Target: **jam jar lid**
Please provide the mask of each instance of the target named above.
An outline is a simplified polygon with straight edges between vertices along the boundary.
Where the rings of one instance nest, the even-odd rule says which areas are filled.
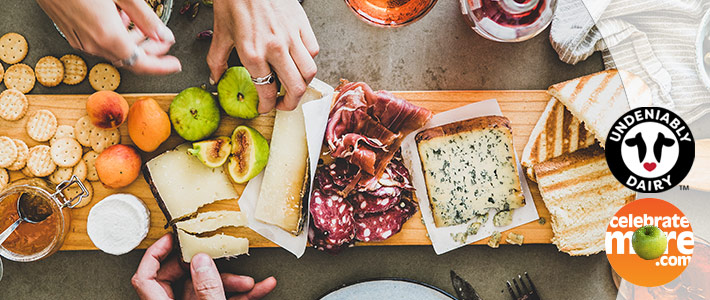
[[[0,246],[0,256],[13,261],[24,262],[35,261],[46,257],[59,250],[63,243],[69,228],[70,218],[69,209],[77,205],[84,197],[88,197],[89,193],[86,188],[74,175],[70,180],[64,181],[55,186],[46,180],[37,178],[25,178],[14,181],[6,189],[0,193],[0,231],[4,230],[19,218],[17,211],[17,202],[24,193],[49,204],[52,211],[51,215],[41,222],[34,224],[23,222],[15,230]],[[62,192],[75,184],[81,189],[82,193],[70,199],[66,198]]]

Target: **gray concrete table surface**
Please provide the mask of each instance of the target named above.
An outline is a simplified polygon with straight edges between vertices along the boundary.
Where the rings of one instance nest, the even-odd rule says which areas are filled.
[[[403,28],[387,29],[371,27],[358,20],[340,0],[306,0],[304,4],[321,48],[317,61],[319,72],[317,77],[335,86],[340,78],[365,81],[377,89],[400,90],[473,89],[545,89],[551,84],[601,70],[601,57],[597,54],[576,66],[567,65],[559,61],[549,43],[547,31],[530,41],[514,44],[495,43],[481,38],[465,25],[456,0],[441,0],[423,20]],[[526,271],[532,275],[543,299],[613,299],[616,292],[605,255],[574,257],[561,253],[552,245],[524,245],[492,249],[486,246],[470,246],[439,256],[428,246],[396,247],[356,247],[334,256],[311,249],[299,260],[283,249],[251,249],[251,255],[220,263],[221,270],[253,276],[259,280],[273,274],[280,283],[268,299],[313,299],[342,284],[373,277],[404,277],[431,283],[453,293],[447,272],[453,269],[470,281],[484,299],[509,299],[504,281]],[[129,281],[144,251],[138,251],[116,257],[97,251],[58,252],[44,261],[21,264],[4,260],[5,273],[0,285],[0,299],[131,299],[136,297]],[[181,1],[177,5],[169,24],[176,36],[178,42],[170,51],[183,62],[183,72],[163,77],[138,76],[122,70],[122,82],[118,91],[124,93],[174,93],[206,82],[209,74],[205,59],[210,42],[194,40],[198,32],[212,27],[212,11],[204,6],[196,20],[190,21],[176,12]],[[50,20],[32,0],[1,0],[0,34],[14,30],[28,38],[30,51],[24,62],[33,66],[41,56],[77,53],[57,33]],[[45,88],[37,84],[32,94],[87,94],[93,91],[85,80],[81,85]],[[101,60],[82,54],[90,66]]]

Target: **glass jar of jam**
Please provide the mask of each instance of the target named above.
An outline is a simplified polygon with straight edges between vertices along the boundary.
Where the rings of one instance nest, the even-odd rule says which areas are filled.
[[[25,178],[12,182],[0,195],[0,231],[6,229],[19,218],[18,209],[18,202],[22,196],[24,206],[37,206],[33,209],[50,215],[42,221],[34,224],[23,221],[0,246],[0,256],[13,261],[24,262],[35,261],[46,257],[56,252],[62,245],[70,226],[70,215],[69,210],[80,202],[81,198],[88,196],[88,192],[81,182],[74,175],[69,181],[65,181],[56,186],[46,180],[37,178]],[[62,192],[73,184],[82,189],[82,193],[68,200]]]

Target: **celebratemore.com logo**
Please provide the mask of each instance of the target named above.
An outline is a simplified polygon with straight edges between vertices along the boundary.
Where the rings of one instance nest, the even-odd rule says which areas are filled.
[[[645,198],[631,202],[620,209],[612,218],[608,226],[605,238],[605,246],[608,259],[612,267],[622,278],[635,285],[650,287],[663,285],[677,278],[688,266],[692,258],[694,246],[694,235],[690,224],[686,216],[674,205],[662,200],[653,198]]]
[[[674,187],[682,181],[690,171],[695,157],[695,142],[689,126],[677,115],[671,111],[660,107],[641,107],[629,111],[620,117],[613,125],[606,140],[605,149],[607,163],[613,175],[628,188],[638,192],[655,193],[666,191]]]

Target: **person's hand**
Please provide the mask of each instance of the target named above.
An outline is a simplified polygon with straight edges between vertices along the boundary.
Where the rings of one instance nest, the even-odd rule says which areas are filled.
[[[135,59],[130,66],[126,64],[126,68],[137,73],[164,74],[179,72],[182,68],[178,58],[166,54],[175,41],[173,34],[161,21],[144,0],[37,0],[38,4],[57,25],[72,47],[96,56],[102,57],[117,65],[129,63],[132,57]],[[136,25],[135,29],[128,31],[127,26],[131,21]]]
[[[272,276],[259,283],[255,284],[253,278],[224,273],[220,274],[211,258],[205,254],[198,254],[193,257],[190,267],[191,279],[186,280],[183,299],[226,299],[225,292],[231,295],[237,293],[228,299],[233,300],[258,299],[263,297],[275,288],[276,281]],[[184,277],[188,273],[181,267],[178,255],[171,254],[173,247],[173,240],[171,234],[166,234],[147,249],[136,272],[130,281],[139,297],[144,300],[151,299],[175,299],[175,294],[173,288],[174,283]]]
[[[286,95],[283,100],[276,104],[278,91],[275,83],[256,86],[259,97],[259,113],[270,112],[274,107],[281,110],[292,110],[296,108],[308,85],[315,76],[317,68],[313,58],[319,53],[319,47],[305,12],[297,0],[214,0],[214,33],[207,60],[211,71],[210,82],[217,82],[227,68],[227,61],[230,51],[235,48],[243,65],[254,78],[262,78],[274,72],[286,90]]]

